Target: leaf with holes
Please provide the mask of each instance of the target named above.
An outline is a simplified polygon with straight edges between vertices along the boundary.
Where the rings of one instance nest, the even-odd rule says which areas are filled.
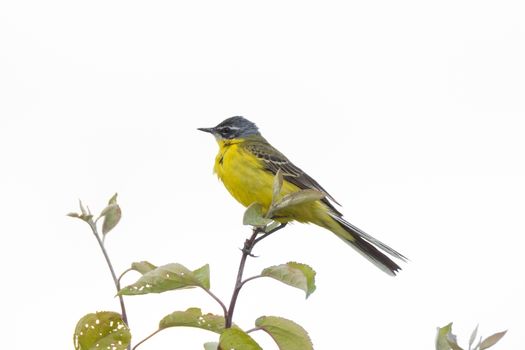
[[[243,224],[252,226],[257,227],[263,227],[272,222],[272,220],[264,217],[262,207],[259,203],[252,203],[246,210],[243,217]]]
[[[305,292],[307,298],[316,290],[315,279],[316,272],[309,266],[305,264],[294,262],[287,262],[289,263],[268,267],[261,272],[262,276],[270,277],[293,287],[299,288]]]
[[[118,295],[139,295],[153,293],[161,293],[172,290],[196,287],[200,287],[206,289],[210,289],[209,267],[208,263],[195,271],[191,271],[182,265],[177,263],[173,263],[158,267],[146,273],[139,278],[137,282],[123,288],[118,293]]]
[[[480,345],[480,350],[488,349],[489,348],[496,344],[506,333],[508,331],[504,330],[506,331],[499,332],[492,335],[483,340]]]
[[[163,329],[171,327],[178,327],[182,326],[200,328],[220,334],[225,330],[225,320],[223,316],[216,315],[208,313],[209,314],[202,314],[201,308],[190,308],[185,311],[176,311],[164,317],[159,324],[159,329]]]
[[[290,320],[284,318],[272,316],[262,316],[256,320],[255,325],[269,334],[277,344],[280,350],[313,350],[313,346],[307,332],[298,324]]]
[[[237,328],[228,328],[221,334],[220,339],[219,345],[220,349],[227,350],[263,350],[248,334],[241,330]]]
[[[117,193],[115,193],[108,202],[108,207],[104,208],[99,216],[103,218],[102,233],[105,235],[111,231],[118,224],[120,220],[122,215],[122,211],[117,202]]]
[[[144,274],[153,270],[157,268],[158,267],[154,265],[147,261],[142,261],[138,262],[133,262],[131,266],[131,269],[138,272],[142,274]]]
[[[130,331],[118,313],[112,312],[99,312],[88,314],[81,318],[77,324],[74,334],[74,344],[76,350],[98,350],[102,349],[125,350],[130,342],[131,338]]]

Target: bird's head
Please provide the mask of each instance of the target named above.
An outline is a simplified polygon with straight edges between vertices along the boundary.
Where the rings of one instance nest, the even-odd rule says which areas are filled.
[[[234,116],[223,121],[215,127],[209,128],[197,128],[199,130],[213,134],[217,140],[229,140],[239,138],[243,138],[252,135],[260,135],[257,126],[252,122],[248,120],[241,116]]]

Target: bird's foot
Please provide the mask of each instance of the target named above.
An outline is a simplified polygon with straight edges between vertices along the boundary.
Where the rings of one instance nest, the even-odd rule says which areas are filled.
[[[282,224],[276,227],[268,232],[265,233],[261,236],[256,239],[255,238],[254,245],[263,239],[274,233],[283,228],[288,224],[286,223],[282,223]]]

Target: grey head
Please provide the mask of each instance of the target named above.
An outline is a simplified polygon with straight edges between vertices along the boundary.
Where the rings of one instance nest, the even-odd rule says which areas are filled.
[[[218,139],[230,139],[243,138],[252,135],[260,135],[257,126],[252,122],[248,120],[241,116],[234,116],[223,121],[215,127],[209,128],[198,128],[198,130],[211,133]]]

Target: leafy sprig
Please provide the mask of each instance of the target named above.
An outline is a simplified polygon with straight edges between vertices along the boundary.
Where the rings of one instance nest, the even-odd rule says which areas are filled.
[[[84,316],[78,323],[74,335],[75,349],[80,350],[104,349],[106,345],[115,350],[130,349],[131,334],[129,330],[123,296],[131,296],[165,292],[191,288],[198,288],[204,291],[217,302],[222,311],[222,315],[202,312],[200,308],[191,307],[184,311],[174,311],[162,318],[159,323],[158,328],[145,338],[135,344],[134,349],[161,331],[172,327],[194,327],[220,334],[219,341],[204,344],[205,349],[262,349],[248,333],[262,331],[270,335],[280,350],[313,349],[311,341],[306,331],[293,321],[277,316],[261,316],[254,323],[254,327],[245,331],[232,322],[238,295],[245,284],[258,278],[269,277],[290,286],[303,290],[308,298],[315,290],[315,271],[305,263],[289,262],[265,268],[257,275],[244,279],[243,275],[246,262],[256,244],[273,233],[285,227],[287,223],[282,223],[274,220],[274,214],[293,206],[320,199],[324,197],[322,193],[312,190],[307,190],[281,195],[283,177],[280,171],[275,175],[272,203],[265,212],[260,204],[255,203],[248,207],[243,218],[243,223],[252,227],[252,233],[243,245],[235,286],[228,306],[212,292],[210,280],[210,268],[207,264],[193,271],[178,262],[157,266],[147,261],[135,262],[117,278],[105,247],[105,236],[116,227],[122,216],[122,211],[117,202],[117,195],[112,196],[107,205],[95,220],[90,211],[80,201],[80,213],[70,213],[69,216],[80,219],[88,223],[100,246],[105,257],[116,287],[121,306],[121,314],[113,312],[101,312]],[[141,276],[133,283],[122,288],[120,284],[123,276],[132,271],[138,272]],[[102,218],[102,230],[100,235],[97,224]],[[99,333],[99,338],[92,336]]]
[[[458,344],[456,335],[452,333],[452,323],[450,323],[444,327],[438,328],[437,332],[436,343],[436,350],[465,350],[460,346]],[[478,334],[478,327],[477,325],[471,334],[468,345],[468,350],[484,350],[489,348],[493,346],[500,341],[507,331],[498,332],[488,337],[484,338],[480,336],[478,341],[476,342]]]

